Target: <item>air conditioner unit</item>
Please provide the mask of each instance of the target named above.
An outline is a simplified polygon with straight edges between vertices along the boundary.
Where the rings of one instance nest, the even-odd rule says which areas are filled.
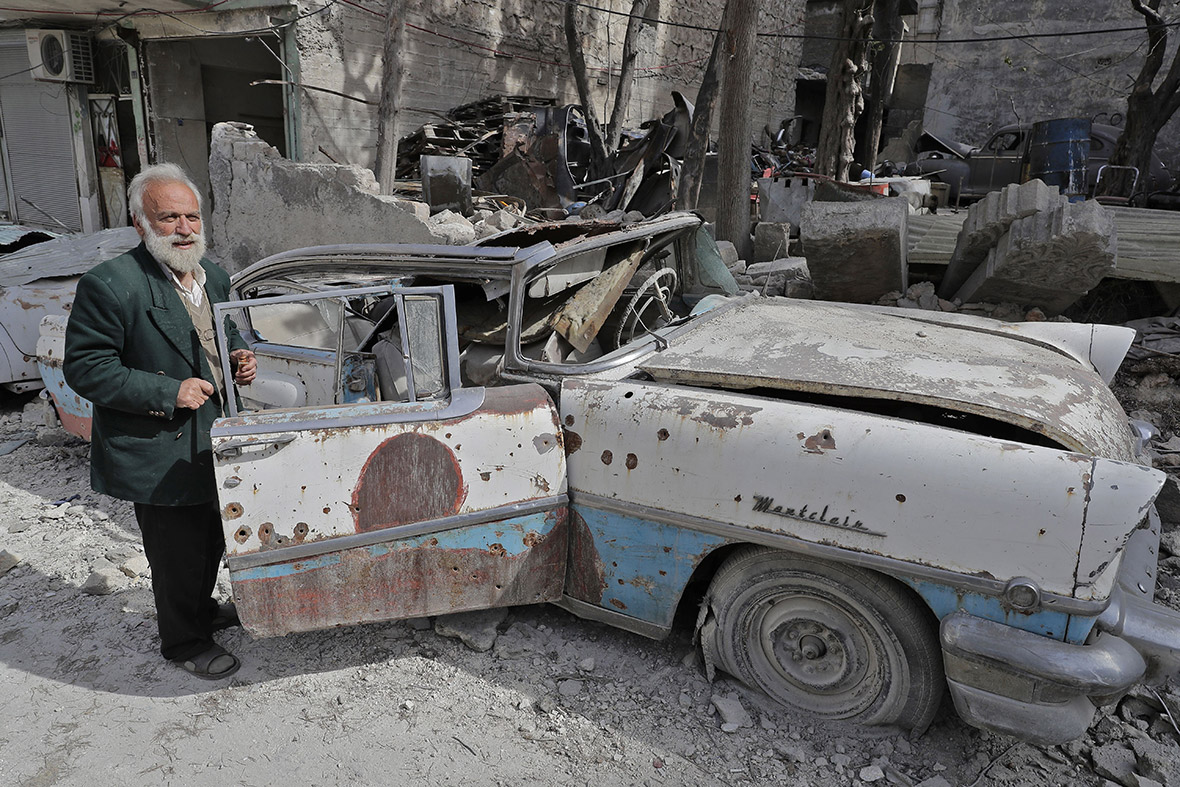
[[[34,79],[46,81],[90,83],[95,83],[95,76],[92,37],[87,34],[64,30],[28,29],[26,36],[31,72]]]

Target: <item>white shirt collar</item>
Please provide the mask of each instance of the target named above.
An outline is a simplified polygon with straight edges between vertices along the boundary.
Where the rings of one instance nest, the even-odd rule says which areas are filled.
[[[199,267],[194,273],[194,283],[191,290],[184,287],[175,271],[157,259],[158,265],[177,289],[179,293],[195,306],[200,307],[203,301],[204,287],[206,280],[206,274],[203,268]]]

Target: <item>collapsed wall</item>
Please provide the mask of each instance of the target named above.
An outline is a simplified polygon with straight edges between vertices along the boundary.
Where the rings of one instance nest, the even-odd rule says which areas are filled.
[[[209,167],[213,198],[207,232],[212,252],[231,274],[269,255],[296,248],[337,243],[441,243],[447,240],[433,233],[426,220],[430,210],[425,203],[380,195],[372,171],[353,165],[295,163],[280,156],[277,150],[258,138],[250,126],[242,123],[219,123],[213,129]]]

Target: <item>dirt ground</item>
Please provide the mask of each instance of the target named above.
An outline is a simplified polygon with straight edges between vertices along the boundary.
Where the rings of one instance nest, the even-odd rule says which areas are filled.
[[[46,422],[36,400],[0,397],[0,775],[0,782],[23,787],[108,784],[261,785],[293,784],[542,785],[782,784],[791,785],[1105,785],[1180,785],[1180,736],[1158,702],[1180,714],[1180,690],[1138,691],[1117,706],[1101,710],[1087,737],[1070,745],[1041,748],[966,727],[947,705],[928,733],[913,740],[891,731],[823,723],[773,704],[727,679],[707,682],[686,629],[660,643],[573,617],[552,606],[523,607],[466,623],[485,630],[482,652],[441,633],[459,625],[447,620],[372,625],[261,640],[235,628],[218,636],[245,664],[229,682],[202,682],[159,658],[150,583],[130,505],[91,492],[88,481],[88,446]],[[1176,605],[1176,575],[1167,558],[1164,597]]]

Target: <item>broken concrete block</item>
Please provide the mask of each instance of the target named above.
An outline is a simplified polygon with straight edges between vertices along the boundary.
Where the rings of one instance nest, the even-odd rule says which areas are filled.
[[[776,260],[787,256],[790,243],[791,225],[787,223],[777,223],[762,221],[755,226],[754,236],[753,261],[759,262]]]
[[[458,639],[470,648],[478,652],[486,652],[494,646],[498,633],[497,628],[507,615],[505,607],[491,610],[437,616],[434,625],[435,633],[440,636]]]
[[[813,291],[813,286],[807,264],[807,260],[803,258],[784,258],[776,260],[751,264],[747,267],[746,274],[756,289],[767,295],[781,295],[798,298],[810,298]]]
[[[149,572],[150,568],[147,558],[143,555],[135,555],[122,562],[119,568],[122,573],[130,578],[134,578],[144,576]]]
[[[1012,184],[996,192],[992,192],[970,207],[967,218],[960,231],[956,246],[946,270],[939,291],[941,297],[950,299],[984,260],[988,252],[1003,236],[1014,222],[1041,212],[1055,209],[1067,200],[1056,189],[1048,186],[1038,179],[1022,184]]]
[[[907,283],[905,238],[910,204],[902,197],[893,197],[860,202],[811,202],[804,207],[800,235],[817,299],[871,304],[888,290],[905,290]]]
[[[474,242],[476,235],[475,229],[471,222],[461,215],[448,210],[445,210],[431,217],[428,224],[435,235],[441,237],[443,242],[450,245],[466,245]]]
[[[716,241],[716,245],[723,261],[727,267],[731,269],[741,261],[736,248],[732,242],[725,240]]]
[[[280,156],[277,150],[260,140],[248,124],[220,123],[213,127],[209,168],[213,199],[212,215],[206,216],[211,253],[231,274],[271,254],[295,248],[336,243],[439,243],[439,239],[423,221],[430,213],[426,203],[381,195],[372,171],[356,166],[294,162]]]
[[[711,702],[718,712],[723,722],[722,729],[726,731],[733,731],[739,728],[752,726],[752,719],[738,698],[714,694],[711,698]],[[727,730],[727,725],[733,728]]]
[[[5,574],[21,562],[22,558],[18,555],[12,553],[7,550],[0,550],[0,575]]]
[[[126,583],[126,577],[116,568],[108,566],[92,572],[81,588],[86,593],[93,595],[106,595],[116,592],[124,587]]]
[[[1041,306],[1048,315],[1057,315],[1091,289],[1114,270],[1117,245],[1113,216],[1102,205],[1093,201],[1071,203],[1060,199],[1054,209],[1042,211],[1013,222],[1007,232],[955,294],[960,301],[1001,301]]]

